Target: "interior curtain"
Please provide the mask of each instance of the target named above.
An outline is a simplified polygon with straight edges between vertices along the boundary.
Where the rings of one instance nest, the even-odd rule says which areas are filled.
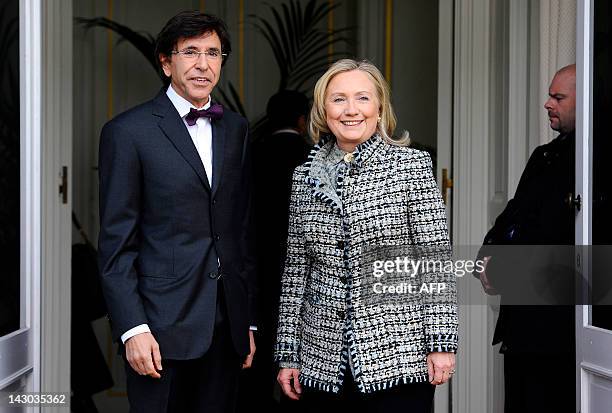
[[[540,6],[540,66],[540,94],[544,100],[548,94],[548,87],[557,70],[576,61],[576,15],[577,7],[576,0],[539,0]],[[550,129],[546,111],[540,110],[540,131],[539,135],[541,144],[547,143],[558,134]]]

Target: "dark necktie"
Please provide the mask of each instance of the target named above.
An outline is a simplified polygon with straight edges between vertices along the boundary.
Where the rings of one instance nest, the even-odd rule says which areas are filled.
[[[191,108],[189,113],[185,117],[186,122],[190,126],[194,126],[198,118],[203,117],[208,117],[211,121],[221,119],[223,115],[223,105],[216,103],[214,103],[207,109],[198,110],[193,108]]]

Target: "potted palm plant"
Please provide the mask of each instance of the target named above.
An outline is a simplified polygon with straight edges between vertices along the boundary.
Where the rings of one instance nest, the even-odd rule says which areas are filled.
[[[316,77],[325,71],[330,60],[345,56],[342,52],[328,52],[330,46],[347,41],[345,34],[350,28],[344,28],[329,30],[321,28],[331,12],[340,5],[316,0],[309,0],[304,4],[297,0],[291,0],[278,6],[267,5],[272,15],[271,19],[255,15],[249,15],[250,22],[268,43],[272,50],[280,74],[278,90],[292,89],[309,92]],[[127,42],[143,54],[162,82],[166,82],[165,76],[158,70],[154,53],[154,38],[150,33],[137,31],[103,16],[93,18],[76,18],[77,23],[88,29],[96,27],[109,29],[119,35],[118,43]],[[261,114],[257,117],[248,117],[238,93],[232,82],[228,82],[227,90],[218,86],[215,90],[215,98],[227,107],[250,119],[251,131],[255,134],[265,121]]]

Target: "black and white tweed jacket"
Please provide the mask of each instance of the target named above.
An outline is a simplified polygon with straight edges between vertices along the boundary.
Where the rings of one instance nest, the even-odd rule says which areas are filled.
[[[410,148],[391,145],[376,135],[356,148],[354,160],[339,173],[336,190],[326,169],[325,159],[336,141],[332,140],[314,148],[308,161],[295,169],[291,197],[287,256],[283,277],[275,358],[281,367],[300,368],[300,383],[324,391],[339,392],[350,357],[355,381],[361,392],[368,393],[401,384],[428,380],[426,354],[437,351],[456,352],[458,336],[457,308],[455,303],[435,305],[405,304],[366,305],[360,298],[362,277],[361,268],[361,251],[364,246],[449,245],[444,207],[432,173],[432,165],[428,153]]]

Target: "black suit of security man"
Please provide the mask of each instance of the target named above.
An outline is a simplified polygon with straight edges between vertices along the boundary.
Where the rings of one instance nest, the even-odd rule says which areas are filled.
[[[547,412],[574,411],[576,370],[575,361],[575,309],[573,305],[575,281],[572,246],[575,242],[575,211],[568,201],[569,196],[574,193],[575,167],[575,65],[570,65],[557,72],[548,91],[550,96],[545,105],[549,115],[551,128],[561,133],[553,142],[535,148],[522,175],[514,197],[497,218],[493,227],[486,235],[478,257],[489,257],[483,284],[494,288],[501,296],[501,306],[492,344],[501,343],[500,353],[504,353],[505,413]],[[545,297],[560,305],[547,305],[546,300],[532,301],[524,296],[532,290],[538,292],[534,297]],[[513,246],[527,246],[518,255]]]
[[[234,407],[238,375],[247,355],[246,368],[250,365],[255,348],[250,326],[255,326],[254,264],[252,259],[250,209],[250,162],[247,121],[229,110],[223,111],[222,117],[210,115],[205,119],[196,118],[189,129],[188,116],[180,116],[176,100],[197,109],[211,105],[210,93],[218,80],[223,60],[231,50],[225,24],[216,17],[197,12],[183,12],[171,19],[158,37],[156,53],[164,71],[171,81],[170,89],[165,88],[153,99],[114,118],[102,129],[99,158],[101,230],[99,240],[100,272],[114,337],[125,342],[126,371],[129,401],[133,412],[232,412]],[[142,327],[151,331],[133,333]]]

